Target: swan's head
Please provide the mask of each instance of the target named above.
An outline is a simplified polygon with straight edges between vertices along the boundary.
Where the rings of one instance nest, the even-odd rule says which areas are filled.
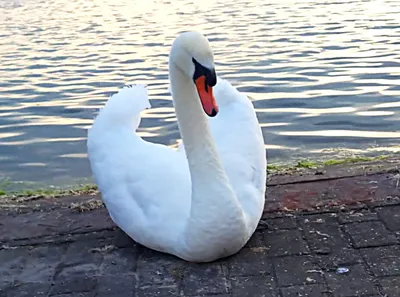
[[[214,65],[213,53],[208,40],[200,32],[185,32],[177,37],[172,46],[170,57],[170,62],[178,68],[193,81],[197,90],[203,109],[208,116],[213,117],[218,113],[218,107],[215,100],[212,88],[217,84],[217,77]]]

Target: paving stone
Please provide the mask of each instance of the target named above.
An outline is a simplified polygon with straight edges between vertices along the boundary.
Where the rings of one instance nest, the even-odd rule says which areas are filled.
[[[383,289],[383,293],[386,294],[385,297],[396,297],[400,296],[400,278],[398,277],[386,277],[388,278],[383,278],[379,279],[379,282]]]
[[[397,206],[391,206],[379,208],[378,207],[377,211],[380,217],[384,222],[389,229],[393,231],[400,231],[400,205],[395,205]]]
[[[343,224],[359,222],[370,221],[378,220],[379,219],[377,213],[370,211],[372,210],[366,209],[361,209],[363,210],[352,211],[348,211],[341,213],[338,214],[338,218],[340,223]]]
[[[50,283],[26,283],[24,284],[20,284],[16,286],[14,286],[7,290],[4,296],[11,297],[47,297],[48,293],[50,289]],[[0,297],[4,295],[1,295],[1,290],[0,292]]]
[[[389,246],[385,247],[370,248],[361,250],[361,252],[371,269],[374,275],[381,277],[382,276],[389,276],[400,275],[400,246]]]
[[[15,249],[14,248],[10,249],[6,249],[0,250],[0,288],[5,287],[16,281],[18,276],[23,272],[27,259],[26,255],[28,251],[26,248],[19,248]]]
[[[51,281],[55,273],[56,267],[58,266],[65,251],[65,246],[53,246],[49,247],[45,246],[41,246],[35,248],[28,251],[25,262],[24,269],[21,273],[17,278],[18,281],[23,283],[44,282]]]
[[[116,272],[116,275],[99,276],[97,280],[97,290],[96,297],[107,297],[112,296],[135,297],[136,287],[136,275],[121,275]]]
[[[179,289],[177,285],[165,286],[160,286],[154,285],[156,286],[151,286],[140,288],[139,287],[138,293],[138,297],[175,297],[180,296],[179,291]]]
[[[320,254],[329,254],[334,250],[338,248],[350,247],[351,245],[349,240],[345,236],[341,230],[340,225],[335,221],[325,224],[326,220],[321,219],[319,220],[310,222],[302,224],[304,234],[307,240],[310,247],[315,253]]]
[[[207,297],[231,297],[231,295],[229,294],[216,294],[218,295],[211,294],[213,295],[207,295]],[[204,297],[202,296],[192,296],[195,297]]]
[[[269,230],[275,230],[290,229],[294,229],[298,228],[296,220],[296,217],[292,216],[293,217],[284,217],[271,219],[267,219],[266,222],[267,225]]]
[[[302,236],[301,232],[298,230],[282,230],[280,231],[268,232],[264,232],[264,239],[267,250],[268,255],[278,256],[291,255],[299,255],[308,254],[309,252],[307,245]]]
[[[345,225],[346,230],[351,237],[356,248],[370,247],[374,247],[384,245],[388,245],[395,244],[398,242],[394,234],[387,230],[383,223],[379,221],[371,221],[369,222],[364,222],[349,224]]]
[[[272,264],[271,260],[267,256],[267,252],[265,247],[259,247],[255,248],[245,248],[240,251],[229,259],[228,268],[229,266],[229,274],[232,276],[252,276],[270,274],[272,273]]]
[[[315,214],[299,216],[298,219],[299,222],[302,227],[309,225],[335,225],[335,226],[339,223],[338,218],[338,214],[336,213],[324,213],[322,214]]]
[[[166,286],[170,286],[177,285],[181,280],[183,276],[184,268],[184,262],[172,256],[150,251],[148,251],[140,256],[137,263],[137,273],[139,277],[139,288],[151,285]]]
[[[277,291],[275,288],[275,284],[274,280],[272,276],[266,276],[246,277],[236,277],[232,278],[231,282],[232,286],[231,290],[232,292],[232,297],[280,297]]]
[[[189,266],[185,269],[182,285],[183,296],[207,295],[214,294],[223,294],[228,293],[227,281],[222,268],[220,264],[216,263],[209,264],[193,264]]]
[[[57,280],[50,290],[50,296],[54,296],[62,294],[81,293],[86,292],[90,292],[94,290],[97,282],[95,278],[84,277],[80,276],[78,277],[74,276],[70,276],[69,278]]]
[[[63,247],[53,246],[43,246],[41,247],[8,248],[6,249],[0,250],[0,287],[8,283],[18,282],[22,283],[45,282],[51,280],[64,252]]]
[[[348,297],[370,295],[379,293],[376,287],[372,281],[369,277],[364,268],[361,264],[348,267],[350,269],[348,273],[342,274],[337,274],[334,272],[327,272],[325,275],[329,287],[333,292],[335,297]]]
[[[70,293],[66,294],[54,295],[54,297],[96,297],[98,296],[94,293],[96,292],[80,292],[78,293]],[[107,297],[115,297],[113,296],[107,295],[109,296]]]
[[[138,244],[124,232],[120,229],[118,228],[115,232],[115,239],[113,242],[114,245],[118,248],[127,248],[134,249],[136,252],[138,248]]]
[[[84,241],[74,242],[69,245],[66,251],[62,264],[65,266],[71,266],[89,263],[89,264],[100,265],[103,259],[101,251],[103,249],[105,250],[109,245],[104,243],[100,240],[93,240],[89,241]]]
[[[256,231],[261,231],[267,229],[268,227],[266,219],[262,218],[261,218],[257,226]]]
[[[73,266],[60,266],[59,272],[56,276],[55,279],[66,279],[70,277],[78,276],[83,277],[93,277],[97,275],[99,270],[99,268],[97,264],[89,263],[85,263],[83,264],[77,264]]]
[[[245,246],[245,248],[254,247],[265,247],[264,241],[264,237],[262,232],[260,231],[256,231],[249,240]]]
[[[108,253],[103,256],[103,260],[100,266],[99,270],[101,275],[132,274],[135,272],[137,264],[137,256],[135,250],[131,248],[122,248],[124,249],[119,249]]]
[[[288,286],[308,284],[317,283],[323,283],[324,281],[322,276],[323,272],[319,267],[312,262],[312,258],[309,256],[289,256],[285,257],[274,258],[273,261],[276,275],[279,286]]]
[[[330,253],[326,255],[319,255],[317,258],[319,265],[326,270],[336,270],[336,268],[343,266],[350,266],[364,262],[360,254],[359,250],[346,248],[337,248]]]
[[[311,284],[313,285],[297,286],[296,286],[281,288],[281,291],[282,297],[330,297],[329,294],[330,294],[327,289],[325,285],[319,284]]]
[[[182,261],[172,256],[152,251],[135,243],[119,229],[75,235],[19,241],[13,244],[28,245],[24,247],[7,247],[7,242],[0,243],[0,297],[80,297],[170,297],[174,296],[203,297],[257,297],[261,296],[282,297],[378,297],[381,290],[388,297],[399,297],[400,262],[399,245],[393,233],[400,235],[397,218],[398,206],[376,206],[373,211],[362,209],[336,213],[296,214],[292,216],[271,218],[272,212],[263,221],[263,225],[253,236],[244,249],[234,256],[208,264],[193,264]],[[347,267],[351,271],[340,275],[335,273],[337,267]],[[4,220],[0,220],[0,229],[5,230]],[[46,244],[47,240],[53,240],[53,245]],[[371,271],[375,276],[366,273]]]
[[[373,199],[372,201],[367,202],[367,205],[372,208],[384,207],[389,206],[400,205],[400,198],[399,196],[395,196],[389,195],[385,197],[384,196],[379,198],[382,198],[377,200]],[[383,199],[382,199],[383,197],[385,198]],[[398,192],[398,189],[397,190]]]
[[[55,272],[56,267],[59,263],[64,251],[62,247],[52,246],[51,247],[43,246],[42,247],[30,248],[12,248],[0,250],[0,287],[6,284],[15,282],[22,283],[45,282],[51,280]]]

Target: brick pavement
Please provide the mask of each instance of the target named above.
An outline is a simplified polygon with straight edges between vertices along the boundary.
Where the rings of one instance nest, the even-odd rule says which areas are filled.
[[[301,296],[320,297],[400,297],[400,195],[395,179],[398,173],[390,170],[365,174],[332,177],[325,181],[318,180],[305,173],[295,184],[276,181],[268,190],[275,205],[272,209],[267,208],[256,232],[244,249],[232,257],[207,264],[197,264],[187,263],[171,256],[152,251],[135,243],[113,225],[104,209],[100,209],[79,213],[65,206],[83,197],[69,197],[60,199],[57,203],[51,200],[32,201],[19,208],[14,206],[4,209],[0,216],[0,296],[14,297],[23,296],[64,296],[103,297],[107,296],[164,297],[170,296],[259,297],[297,297]],[[298,200],[289,203],[289,199],[295,190],[308,193],[314,202]],[[349,185],[355,201],[338,197],[338,193],[347,193],[345,185]],[[338,273],[344,267],[348,272]],[[296,209],[287,209],[295,204]],[[319,202],[329,200],[325,205]]]

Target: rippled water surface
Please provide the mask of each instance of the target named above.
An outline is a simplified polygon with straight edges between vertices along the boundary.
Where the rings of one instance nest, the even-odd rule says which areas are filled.
[[[307,157],[325,156],[338,151],[354,153],[393,150],[399,149],[400,127],[400,1],[327,1],[238,0],[204,1],[74,0],[0,0],[0,178],[7,177],[16,180],[45,181],[49,183],[64,183],[91,176],[86,155],[86,135],[97,109],[103,105],[108,96],[125,84],[144,83],[148,85],[154,109],[145,114],[140,131],[148,140],[173,145],[179,137],[168,89],[167,63],[170,44],[178,33],[192,29],[201,30],[210,40],[214,49],[218,73],[252,98],[262,127],[270,161],[279,161]]]

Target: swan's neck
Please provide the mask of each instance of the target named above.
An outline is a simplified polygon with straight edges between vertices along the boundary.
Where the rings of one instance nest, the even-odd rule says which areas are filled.
[[[197,181],[211,178],[220,183],[229,183],[220,161],[211,133],[207,117],[202,108],[200,100],[197,95],[197,91],[193,82],[177,68],[173,64],[170,67],[170,77],[174,103],[178,124],[191,172],[192,182],[195,186]]]
[[[206,115],[202,109],[200,101],[197,94],[197,91],[193,82],[177,68],[173,67],[170,72],[171,84],[175,109],[180,132],[190,166],[195,166],[196,170],[203,169],[202,166],[197,162],[201,157],[205,164],[212,162],[215,166],[220,167],[219,161],[212,136],[210,130],[208,120]]]
[[[191,177],[192,187],[191,208],[190,215],[185,234],[187,244],[192,251],[200,240],[205,240],[206,233],[211,241],[219,240],[221,229],[215,226],[221,226],[227,236],[230,231],[235,232],[239,235],[245,228],[242,211],[239,203],[219,158],[210,129],[208,119],[202,108],[194,83],[171,62],[170,67],[170,76],[172,92],[178,124],[188,161]],[[226,224],[229,228],[223,228]]]

